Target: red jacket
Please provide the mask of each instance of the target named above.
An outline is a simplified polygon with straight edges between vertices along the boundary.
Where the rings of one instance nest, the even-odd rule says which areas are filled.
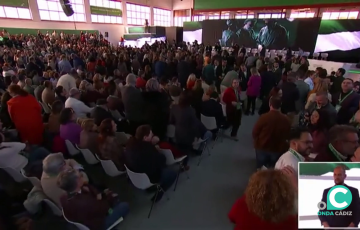
[[[231,86],[224,91],[223,97],[223,101],[226,105],[226,114],[230,114],[236,110],[236,108],[233,104],[232,106],[232,102],[238,102],[238,100],[235,94],[235,92],[233,88]],[[241,94],[240,86],[238,90],[239,98]]]
[[[247,205],[245,201],[245,195],[238,199],[235,203],[232,208],[228,216],[231,222],[235,224],[235,230],[255,230],[259,229],[270,230],[298,230],[297,218],[298,219],[296,215],[288,217],[285,221],[278,223],[273,223],[262,220],[254,214],[249,212]]]
[[[42,144],[43,140],[43,135],[44,127],[42,119],[42,109],[39,103],[35,98],[35,97],[31,95],[25,96],[18,96],[14,97],[7,102],[8,106],[8,111],[11,118],[20,136],[22,142],[27,142],[32,145],[38,145]]]

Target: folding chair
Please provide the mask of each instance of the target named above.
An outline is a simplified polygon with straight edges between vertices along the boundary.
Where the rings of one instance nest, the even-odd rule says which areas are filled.
[[[59,207],[52,201],[48,199],[44,199],[43,201],[47,204],[52,211],[54,215],[58,216],[62,216],[62,213]]]
[[[106,174],[111,177],[115,177],[127,173],[124,171],[119,171],[113,161],[109,160],[101,160],[99,156],[95,154],[95,156],[100,162]]]
[[[152,184],[150,181],[149,177],[144,173],[137,173],[130,171],[126,165],[125,166],[126,170],[129,177],[133,185],[137,188],[143,190],[145,190],[153,186],[156,186],[157,190],[150,209],[148,216],[149,219],[154,205],[156,201],[159,192],[163,192],[165,196],[166,195],[165,192],[162,187],[158,184]]]
[[[174,192],[176,189],[178,181],[181,171],[182,169],[187,174],[187,178],[190,179],[188,174],[185,169],[185,167],[183,163],[184,161],[187,157],[186,155],[179,158],[175,159],[171,150],[167,149],[160,149],[160,153],[162,153],[166,158],[166,165],[172,165],[177,164],[179,165],[179,169],[177,175],[176,181],[174,187]]]
[[[90,230],[89,228],[84,225],[80,223],[74,222],[67,219],[64,213],[64,210],[62,210],[62,214],[65,220],[69,223],[74,225],[80,230]],[[107,230],[111,230],[112,229],[124,220],[123,219],[122,217],[120,218],[112,225],[108,228],[107,229]]]
[[[211,131],[214,130],[218,129],[215,140],[212,146],[212,148],[213,148],[217,141],[220,135],[222,136],[223,134],[223,129],[221,127],[217,128],[216,120],[215,117],[208,117],[201,114],[201,121],[206,128]],[[221,140],[222,142],[222,139]]]
[[[42,187],[41,184],[40,180],[36,177],[29,177],[27,176],[25,171],[22,169],[20,170],[22,171],[20,171],[23,176],[24,177],[28,179],[32,184],[33,186],[41,188]]]
[[[89,149],[82,149],[77,145],[74,146],[82,153],[82,154],[88,164],[93,165],[99,163],[99,162],[94,155]]]
[[[2,169],[7,173],[13,178],[15,182],[21,183],[27,180],[27,179],[24,175],[19,172],[21,171],[18,171],[12,168],[8,167],[3,167],[5,168],[0,168],[1,169]]]
[[[65,143],[68,151],[71,156],[74,156],[80,153],[80,151],[74,147],[74,146],[69,140],[65,140]]]
[[[206,140],[202,140],[196,143],[198,145],[202,145],[203,143],[203,145],[200,156],[199,161],[197,165],[198,166],[200,165],[203,155],[203,154],[205,151],[206,149],[207,151],[209,156],[211,155],[207,145],[209,140],[210,139],[204,139]]]

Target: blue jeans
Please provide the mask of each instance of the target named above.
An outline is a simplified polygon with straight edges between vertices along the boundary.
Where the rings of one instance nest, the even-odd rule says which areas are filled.
[[[162,171],[160,181],[159,179],[159,184],[164,191],[165,191],[170,188],[175,181],[177,176],[177,173],[173,170],[169,168],[164,168]]]
[[[273,168],[281,155],[282,154],[277,153],[260,150],[255,150],[256,152],[256,165],[258,169],[264,166],[268,168]]]
[[[113,209],[112,213],[108,215],[105,219],[105,225],[104,229],[107,229],[112,225],[119,219],[122,217],[124,218],[128,213],[129,211],[129,204],[125,202],[123,202],[118,204],[113,208]]]

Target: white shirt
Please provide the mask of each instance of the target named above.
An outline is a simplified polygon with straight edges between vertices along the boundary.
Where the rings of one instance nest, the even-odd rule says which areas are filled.
[[[76,88],[76,81],[74,77],[68,74],[64,74],[66,75],[61,76],[58,81],[56,87],[61,85],[66,91],[67,92],[69,92],[71,88]]]
[[[25,149],[26,145],[25,143],[17,142],[4,142],[0,144],[0,166],[1,168],[5,167],[9,167],[19,171],[24,168],[27,164],[28,162],[27,158],[19,154],[21,150]]]
[[[93,108],[90,108],[87,106],[81,101],[75,98],[69,97],[65,102],[65,108],[71,108],[73,109],[75,114],[76,114],[77,118],[87,118],[87,113],[89,113],[91,112]]]
[[[304,82],[308,84],[310,88],[310,90],[313,90],[314,86],[313,80],[309,77],[304,80]]]
[[[302,160],[301,161],[295,156],[294,155],[292,152],[288,151],[287,151],[279,158],[275,166],[275,169],[282,169],[287,166],[291,166],[297,173],[298,171],[298,162],[304,162],[305,160],[305,158],[299,154],[297,152],[298,157]]]

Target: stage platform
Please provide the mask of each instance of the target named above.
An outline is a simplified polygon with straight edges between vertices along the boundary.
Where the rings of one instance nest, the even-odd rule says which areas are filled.
[[[360,81],[360,69],[356,68],[356,64],[354,63],[345,63],[328,61],[322,60],[308,59],[310,64],[309,68],[310,70],[314,70],[318,67],[320,67],[326,69],[329,75],[332,71],[336,71],[335,72],[340,68],[342,68],[346,70],[345,78],[350,78],[354,80],[352,81]]]

